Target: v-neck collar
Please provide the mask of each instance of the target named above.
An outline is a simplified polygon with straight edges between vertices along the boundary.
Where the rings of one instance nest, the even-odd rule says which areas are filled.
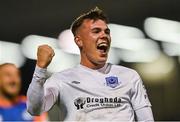
[[[109,63],[107,63],[102,68],[99,68],[99,69],[92,69],[81,64],[78,65],[81,68],[85,69],[85,70],[88,70],[88,71],[98,72],[98,73],[107,74],[109,73],[109,70],[108,69],[109,69],[110,65]],[[107,70],[108,70],[108,71]]]

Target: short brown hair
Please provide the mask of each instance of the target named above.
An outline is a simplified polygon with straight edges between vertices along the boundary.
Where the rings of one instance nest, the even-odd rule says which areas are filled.
[[[2,69],[3,68],[6,66],[14,66],[18,71],[19,75],[21,75],[21,72],[20,71],[15,64],[11,63],[2,63],[4,64],[0,64],[0,72]]]
[[[9,65],[15,66],[15,64],[11,63],[2,63],[4,64],[0,64],[0,69],[5,66],[8,65]]]
[[[93,8],[95,9],[92,9],[88,12],[81,15],[74,20],[71,26],[71,30],[74,36],[76,35],[76,32],[77,30],[82,24],[85,19],[97,20],[100,19],[107,23],[108,23],[108,18],[107,17],[102,10],[97,7]]]

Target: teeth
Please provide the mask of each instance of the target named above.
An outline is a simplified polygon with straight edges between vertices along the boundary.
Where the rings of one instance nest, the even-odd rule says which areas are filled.
[[[107,44],[103,43],[102,43],[97,46],[107,46]]]
[[[108,48],[108,44],[106,43],[102,43],[104,42],[100,43],[97,45],[97,49],[102,50],[105,52],[106,52]]]

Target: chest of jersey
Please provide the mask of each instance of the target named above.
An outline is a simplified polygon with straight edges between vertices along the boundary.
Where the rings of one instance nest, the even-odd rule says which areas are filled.
[[[101,120],[107,118],[112,118],[107,116],[109,116],[113,115],[114,121],[116,117],[117,118],[121,117],[126,118],[123,120],[127,120],[126,117],[129,119],[133,115],[133,111],[131,107],[131,101],[130,103],[131,95],[131,84],[129,84],[129,79],[127,79],[127,76],[114,73],[104,74],[97,72],[88,72],[87,70],[87,72],[71,74],[71,76],[66,78],[62,85],[60,99],[64,101],[63,102],[67,108],[67,112],[68,110],[72,110],[67,113],[71,114],[72,113],[75,118],[89,118],[94,119],[101,118]]]

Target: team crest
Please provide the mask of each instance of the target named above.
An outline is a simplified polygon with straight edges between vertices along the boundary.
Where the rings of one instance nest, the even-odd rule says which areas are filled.
[[[106,85],[112,88],[114,88],[118,86],[119,85],[118,78],[118,77],[111,76],[109,77],[104,78],[106,79]]]

